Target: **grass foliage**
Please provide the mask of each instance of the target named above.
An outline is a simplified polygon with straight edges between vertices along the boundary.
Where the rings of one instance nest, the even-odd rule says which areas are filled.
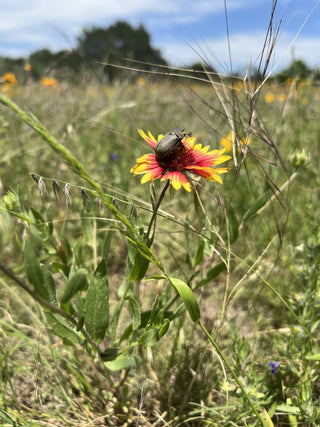
[[[319,107],[320,89],[311,82],[297,79],[281,84],[199,75],[204,82],[179,77],[139,78],[135,82],[107,85],[84,76],[83,83],[61,82],[57,87],[45,87],[36,82],[14,87],[8,97],[0,94],[0,166],[1,186],[0,235],[1,254],[0,349],[0,418],[4,425],[214,426],[311,426],[320,424],[319,335],[319,266],[320,262],[319,191]],[[222,185],[196,180],[191,193],[169,189],[162,201],[147,240],[145,235],[164,183],[142,184],[129,173],[137,158],[149,150],[137,133],[137,127],[158,135],[177,127],[192,131],[198,142],[215,149],[231,130],[233,137],[232,157]]]

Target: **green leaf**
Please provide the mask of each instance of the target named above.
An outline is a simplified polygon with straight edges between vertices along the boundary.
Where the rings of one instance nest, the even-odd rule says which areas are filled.
[[[151,310],[149,318],[147,322],[144,326],[146,326],[147,323],[153,324],[156,316],[160,309],[160,305],[159,298],[157,295],[153,304],[152,310]]]
[[[186,311],[186,307],[185,304],[181,304],[175,311],[176,312],[171,313],[169,317],[167,318],[171,321],[182,316]]]
[[[264,193],[247,211],[244,215],[242,219],[242,223],[244,223],[248,221],[254,217],[257,213],[269,200],[273,193],[270,189]]]
[[[157,326],[157,327],[162,325],[164,320],[164,311],[161,307],[161,309],[159,309],[152,323],[156,326]]]
[[[319,361],[320,359],[320,353],[316,353],[314,354],[306,355],[305,359],[306,358],[308,360],[315,361]]]
[[[230,244],[234,243],[237,240],[238,236],[239,224],[236,216],[235,211],[231,205],[229,205],[227,212],[227,225],[229,234],[229,238]]]
[[[164,321],[159,330],[159,335],[160,339],[168,330],[170,325],[170,320],[168,319],[164,319]]]
[[[81,330],[84,324],[85,310],[85,306],[84,308],[85,302],[85,301],[83,297],[78,293],[76,296],[76,307],[78,319],[78,325],[77,330]]]
[[[43,265],[40,265],[43,277],[43,281],[44,293],[46,293],[46,297],[45,298],[53,304],[57,306],[58,304],[57,298],[56,295],[56,290],[55,283],[53,277],[47,267]]]
[[[105,238],[103,245],[102,254],[102,255],[106,261],[106,265],[108,260],[109,250],[110,248],[113,235],[113,233],[111,232],[107,232]]]
[[[201,263],[203,259],[204,249],[204,241],[202,238],[199,242],[196,252],[193,265],[194,268]]]
[[[62,263],[57,262],[53,262],[52,261],[51,266],[54,270],[67,277],[69,277],[68,276],[70,272],[70,266]]]
[[[133,265],[130,276],[129,280],[132,281],[141,280],[145,275],[150,263],[150,260],[148,259],[139,252],[136,252],[134,259]]]
[[[112,360],[116,359],[119,353],[119,348],[110,348],[112,347],[108,348],[101,353],[99,355],[102,360],[106,362],[108,361],[112,361]]]
[[[296,415],[300,415],[300,411],[299,407],[295,406],[292,406],[285,403],[277,405],[276,411],[284,412],[288,414]]]
[[[313,319],[313,320],[310,331],[312,333],[317,329],[318,329],[320,321],[320,319],[318,318],[317,318]]]
[[[146,281],[151,280],[158,280],[167,279],[167,277],[163,275],[153,275],[151,276],[150,276],[145,279]]]
[[[32,221],[26,213],[19,213],[12,211],[8,209],[9,213],[14,216],[29,224],[32,224]]]
[[[60,232],[60,241],[58,249],[57,254],[63,263],[66,264],[68,263],[68,259],[72,257],[72,248],[69,242],[67,235],[66,229],[67,225],[67,221],[64,221]]]
[[[29,238],[27,238],[25,242],[24,251],[25,268],[27,276],[29,281],[33,286],[35,292],[45,299],[48,299],[48,295],[43,285],[44,281],[43,273],[41,268],[40,263]]]
[[[102,341],[105,335],[109,322],[109,290],[105,260],[103,259],[98,266],[89,285],[85,303],[85,323],[87,332],[93,340]]]
[[[196,322],[201,319],[200,318],[200,311],[198,303],[192,291],[188,285],[184,282],[182,280],[170,277],[169,278],[170,283],[174,286],[176,290],[179,294],[183,301],[190,315],[191,319],[195,322]]]
[[[180,316],[185,313],[186,309],[185,305],[183,303],[175,313],[171,311],[164,311],[162,314],[162,321],[159,325],[159,334],[161,337],[161,333],[165,333],[164,329],[169,327],[170,321],[177,317],[176,313]],[[148,325],[155,325],[156,314],[153,307],[153,309],[141,313],[141,322],[139,326],[140,329],[144,328]],[[128,339],[133,330],[133,326],[131,322],[123,331],[120,340],[122,342],[127,339]],[[178,311],[179,309],[179,313],[177,313]],[[180,309],[183,308],[183,310]],[[163,332],[162,329],[160,329],[163,328]]]
[[[5,410],[1,409],[0,410],[0,418],[7,423],[6,425],[12,426],[16,427],[17,425],[17,424],[10,416]],[[2,426],[2,423],[1,424]]]
[[[116,332],[119,320],[123,305],[123,300],[120,300],[116,305],[113,310],[112,317],[110,324],[109,330],[111,337],[111,341],[113,341],[115,340]]]
[[[104,362],[105,365],[109,370],[114,371],[118,371],[124,369],[136,368],[136,360],[134,356],[126,354],[120,354],[117,358],[111,361]]]
[[[88,285],[87,276],[88,273],[86,269],[82,268],[81,268],[73,274],[67,283],[60,299],[61,304],[65,304],[70,301],[73,296],[78,292],[87,288]]]
[[[159,330],[158,328],[155,328],[145,331],[143,334],[139,339],[139,344],[147,346],[152,346],[156,344],[159,340]]]
[[[38,225],[44,226],[45,222],[44,218],[43,217],[38,211],[31,207],[30,212],[31,210],[31,216],[33,216],[34,222]]]
[[[51,327],[53,333],[63,339],[66,344],[77,343],[81,343],[84,341],[81,337],[67,322],[63,317],[58,314],[50,313],[52,312],[45,311],[45,315],[48,323]]]
[[[32,241],[34,242],[34,246],[43,247],[44,241],[44,239],[41,228],[37,225],[31,224],[29,228],[30,234],[32,237]]]
[[[132,328],[133,330],[137,330],[139,327],[141,323],[141,311],[139,303],[132,297],[130,296],[125,299],[129,302],[129,307],[132,318]]]
[[[206,277],[197,284],[196,289],[200,288],[200,287],[204,286],[209,283],[214,279],[222,272],[226,269],[226,266],[224,262],[220,262],[210,269],[208,271]]]
[[[272,417],[273,417],[276,411],[278,403],[275,401],[274,401],[268,411],[269,416]]]

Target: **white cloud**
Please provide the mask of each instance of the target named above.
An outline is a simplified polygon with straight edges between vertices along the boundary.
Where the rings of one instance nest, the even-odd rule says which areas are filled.
[[[109,26],[117,19],[126,20],[131,23],[136,24],[144,23],[151,33],[153,25],[164,29],[185,22],[194,22],[201,19],[204,14],[220,13],[223,9],[223,2],[219,0],[175,0],[122,0],[93,0],[89,1],[73,0],[9,0],[0,0],[1,21],[0,32],[0,54],[6,54],[11,56],[26,55],[32,51],[46,47],[55,50],[72,47],[77,37],[81,32],[83,27],[89,27],[93,25]],[[230,0],[232,7],[240,7],[243,0]]]
[[[147,19],[157,20],[157,25],[164,28],[175,23],[195,22],[201,20],[205,16],[224,13],[224,5],[223,0],[125,0],[92,0],[88,1],[74,0],[9,0],[0,0],[1,21],[0,34],[4,35],[11,31],[22,32],[26,30],[36,32],[47,22],[62,27],[65,31],[69,31],[99,22],[106,26],[118,19],[143,22]],[[250,4],[250,0],[228,0],[228,11],[245,8]],[[255,0],[261,2],[267,0]]]
[[[203,38],[189,46],[187,42],[178,41],[176,29],[180,25],[200,23],[200,27],[190,25],[190,34],[186,34],[189,40],[191,34],[201,34],[201,22],[204,17],[220,14],[224,20],[224,0],[92,0],[88,1],[82,0],[0,0],[1,23],[0,30],[0,55],[15,56],[26,56],[33,51],[46,47],[54,51],[62,49],[69,49],[75,46],[77,37],[81,34],[83,27],[94,25],[108,26],[118,19],[125,20],[134,25],[143,23],[152,37],[154,27],[160,29],[160,36],[155,47],[159,48],[169,62],[175,65],[189,65],[202,57],[215,65],[220,64],[229,64],[227,40],[225,34],[221,37]],[[264,36],[263,32],[249,32],[250,26],[247,31],[234,33],[231,28],[230,42],[232,53],[232,62],[236,70],[240,66],[247,66],[256,60],[262,48]],[[320,43],[320,38],[300,36],[294,44],[295,56],[304,60],[310,65],[319,65],[320,61],[317,54]],[[287,49],[293,36],[286,34],[279,41],[276,48],[276,60],[283,58],[280,68],[290,60],[291,51]],[[252,0],[227,0],[228,12],[254,7]],[[270,10],[270,0],[255,0],[254,6],[260,5],[262,9]],[[288,0],[278,0],[282,5]]]
[[[202,60],[209,63],[223,72],[227,70],[230,71],[230,64],[227,40],[225,36],[220,38],[203,40],[197,43],[190,45],[186,43],[180,42],[159,46],[167,60],[177,66],[185,66]],[[301,59],[306,62],[309,66],[320,66],[320,58],[314,53],[319,50],[320,42],[320,37],[304,37],[298,38],[292,45],[291,43],[294,39],[294,35],[287,34],[282,36],[276,44],[270,66],[275,67],[275,71],[282,69],[288,65],[293,59]],[[250,66],[257,67],[264,41],[265,33],[260,32],[258,33],[243,33],[231,34],[230,39],[231,52],[233,71],[237,71],[240,67],[247,68]]]
[[[115,1],[111,0],[93,0],[89,1],[69,0],[55,0],[54,2],[50,0],[28,0],[27,2],[22,0],[10,0],[10,2],[2,0],[0,4],[2,23],[10,22],[18,27],[45,20],[53,22],[67,23],[65,22],[82,23],[104,19],[108,21],[112,21],[116,18],[120,18],[124,19],[141,14],[152,13],[157,13],[161,15],[171,15],[179,16],[187,14],[195,14],[200,15],[204,13],[215,13],[222,10],[223,3],[219,0],[212,1],[206,0],[199,0],[196,2],[190,0],[182,1],[162,0],[161,2],[156,0],[119,0]]]

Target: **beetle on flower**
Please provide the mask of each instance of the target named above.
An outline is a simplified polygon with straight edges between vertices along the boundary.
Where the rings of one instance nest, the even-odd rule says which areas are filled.
[[[187,134],[184,130],[182,131],[174,131],[169,132],[159,140],[155,146],[155,152],[159,165],[164,164],[164,168],[166,165],[166,161],[173,157],[173,156],[177,154],[177,150],[181,149],[185,150],[185,146],[182,142],[186,135],[191,136],[192,134],[191,132]]]
[[[172,187],[177,190],[182,187],[189,192],[191,191],[191,185],[187,177],[187,173],[192,173],[208,180],[222,183],[220,175],[226,173],[230,169],[226,167],[218,168],[214,166],[227,162],[231,157],[228,155],[224,155],[225,149],[215,150],[209,151],[209,146],[202,147],[202,144],[195,144],[196,138],[182,131],[172,131],[165,135],[159,135],[157,139],[149,131],[147,136],[143,130],[138,129],[140,136],[155,150],[155,154],[146,154],[137,159],[137,164],[129,171],[135,175],[145,174],[140,183],[152,182],[157,179],[163,181],[170,180]],[[163,155],[164,148],[166,148],[166,155]]]

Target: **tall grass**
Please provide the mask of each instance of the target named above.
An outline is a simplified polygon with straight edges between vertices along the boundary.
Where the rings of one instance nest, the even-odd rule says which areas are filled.
[[[1,327],[0,366],[2,379],[0,416],[7,425],[261,425],[315,425],[319,424],[318,335],[319,311],[319,210],[318,206],[319,126],[317,122],[319,90],[312,82],[292,81],[282,85],[267,83],[268,69],[279,30],[271,18],[260,62],[261,80],[238,79],[205,72],[188,79],[173,75],[156,79],[141,78],[134,83],[121,83],[108,86],[94,80],[74,86],[65,82],[54,88],[45,88],[36,83],[14,89],[10,99],[0,94],[1,173],[2,189],[0,234],[1,238]],[[232,155],[229,173],[223,176],[223,185],[194,180],[192,193],[168,189],[157,211],[156,222],[149,225],[164,183],[142,184],[128,173],[137,158],[146,152],[147,147],[137,133],[137,128],[149,129],[156,135],[177,127],[191,131],[199,143],[218,149],[220,139],[231,131]]]

